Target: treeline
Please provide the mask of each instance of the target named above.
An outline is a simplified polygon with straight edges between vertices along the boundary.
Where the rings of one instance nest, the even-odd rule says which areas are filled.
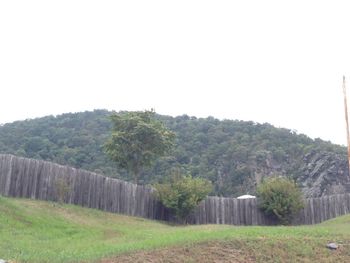
[[[172,117],[158,115],[157,117],[170,129],[176,133],[176,145],[171,154],[158,160],[153,168],[143,171],[140,182],[145,184],[156,182],[175,169],[211,180],[215,186],[214,195],[235,196],[246,192],[254,193],[256,184],[264,176],[275,174],[287,175],[296,179],[305,175],[302,169],[305,165],[304,156],[309,153],[316,152],[331,152],[346,156],[346,148],[319,139],[313,140],[306,136],[287,129],[276,128],[269,124],[262,124],[251,122],[227,120],[221,121],[212,117],[204,118],[198,118],[186,116]],[[126,172],[118,170],[105,154],[102,147],[110,133],[111,125],[109,117],[111,113],[105,110],[96,110],[92,112],[71,113],[56,116],[51,116],[6,124],[0,127],[0,152],[14,154],[20,156],[46,160],[85,169],[109,176],[130,180]]]

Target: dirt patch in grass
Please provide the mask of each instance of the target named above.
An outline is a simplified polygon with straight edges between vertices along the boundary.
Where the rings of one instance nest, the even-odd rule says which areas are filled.
[[[193,263],[197,262],[204,263],[231,263],[276,262],[284,263],[287,262],[300,262],[307,263],[320,262],[325,263],[334,262],[350,262],[350,252],[348,244],[341,245],[339,249],[335,251],[328,250],[322,242],[308,246],[305,244],[296,244],[298,241],[289,242],[285,240],[274,241],[270,240],[251,240],[249,241],[235,240],[229,241],[215,241],[181,247],[176,247],[160,249],[149,251],[143,251],[130,254],[125,254],[114,258],[104,259],[99,263],[116,263],[120,262],[127,263],[186,263]]]
[[[102,260],[101,263],[113,263],[117,262],[130,263],[182,263],[186,262],[190,263],[194,262],[209,263],[249,263],[256,262],[256,260],[242,251],[239,247],[235,247],[233,243],[225,242],[210,242],[189,246],[160,249],[149,251],[145,251],[124,255],[118,257]]]

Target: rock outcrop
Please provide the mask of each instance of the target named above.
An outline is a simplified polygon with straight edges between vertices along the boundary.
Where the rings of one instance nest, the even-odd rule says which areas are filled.
[[[348,163],[346,156],[332,152],[312,152],[304,156],[303,160],[304,164],[301,168],[300,166],[299,176],[297,181],[301,186],[306,197],[318,197],[327,195],[349,193],[350,191],[350,181]]]

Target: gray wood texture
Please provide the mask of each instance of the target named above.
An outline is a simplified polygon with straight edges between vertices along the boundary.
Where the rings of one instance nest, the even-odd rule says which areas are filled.
[[[122,214],[166,221],[174,221],[174,215],[155,198],[152,187],[137,185],[113,178],[105,177],[95,173],[56,164],[44,161],[18,157],[12,155],[0,154],[0,195],[12,197],[18,197],[52,201],[62,201],[66,203]],[[201,202],[194,212],[188,219],[188,223],[195,224],[221,224],[244,225],[272,225],[277,223],[267,217],[258,209],[258,199],[249,199],[241,200],[233,198],[216,197],[210,196]],[[292,224],[315,224],[350,212],[350,194],[342,194],[309,199],[305,199],[305,206],[295,218]]]

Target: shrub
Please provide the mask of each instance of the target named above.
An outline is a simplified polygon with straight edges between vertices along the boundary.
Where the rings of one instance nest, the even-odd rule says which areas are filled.
[[[154,185],[156,191],[156,195],[158,199],[162,202],[164,206],[174,211],[177,219],[184,223],[189,215],[195,208],[212,190],[212,186],[211,182],[202,178],[193,178],[189,175],[185,176],[178,174],[174,174],[169,177],[165,183],[159,184]]]
[[[54,183],[54,187],[56,195],[56,196],[58,203],[62,204],[69,193],[70,193],[71,189],[71,188],[68,183],[64,178],[57,178]]]
[[[257,194],[259,202],[259,206],[267,216],[277,219],[278,222],[282,224],[290,224],[292,219],[298,211],[304,207],[303,195],[299,188],[298,188],[294,182],[286,178],[280,177],[276,177],[267,179],[260,184],[257,189]]]

